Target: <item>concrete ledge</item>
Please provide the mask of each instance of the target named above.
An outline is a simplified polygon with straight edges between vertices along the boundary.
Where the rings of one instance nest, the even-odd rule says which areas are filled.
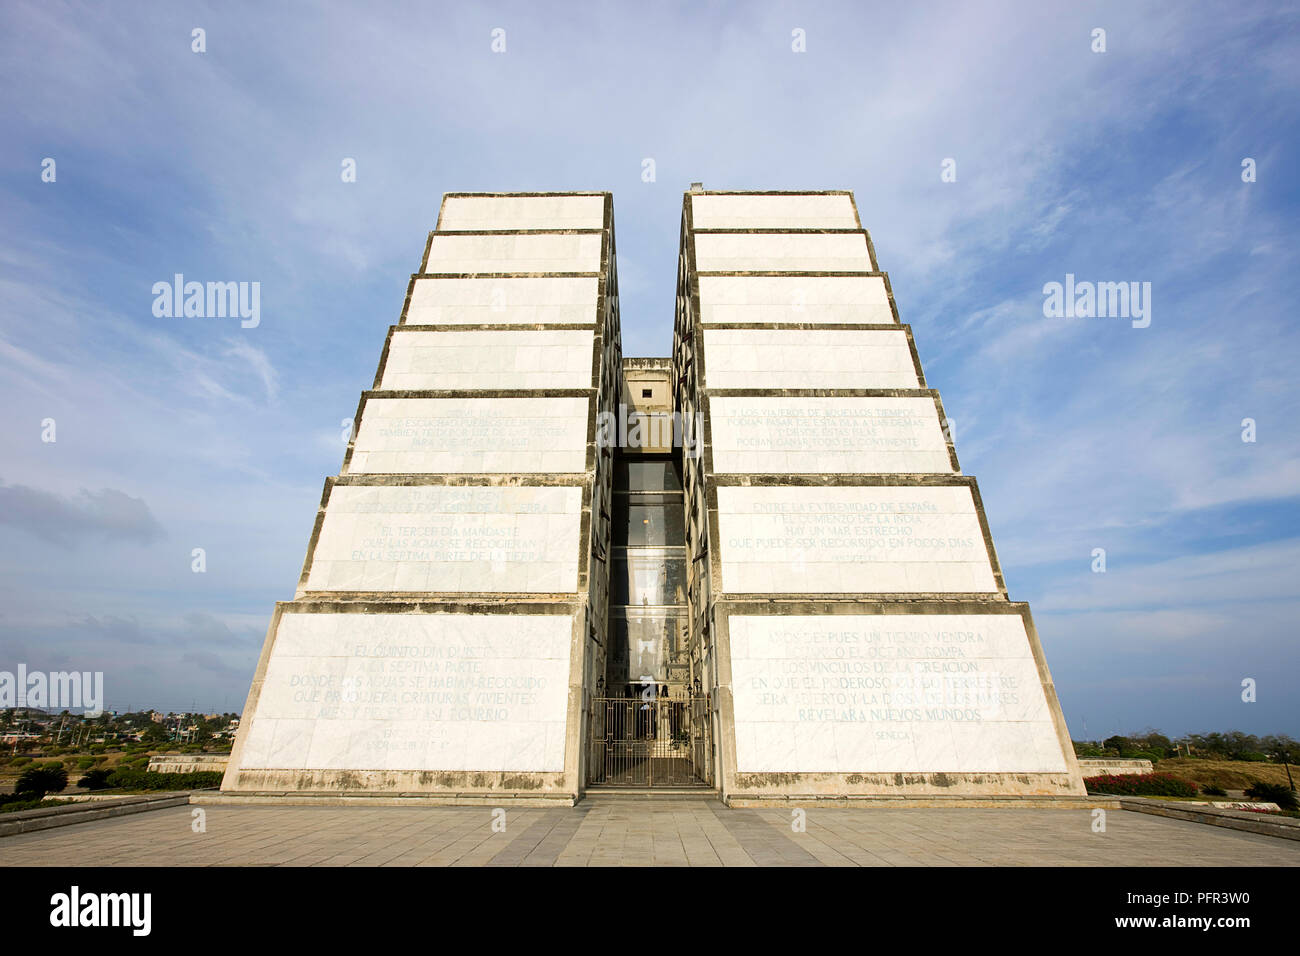
[[[458,806],[573,807],[578,800],[574,794],[557,793],[548,795],[525,791],[465,792],[430,793],[426,792],[380,793],[373,795],[332,792],[292,792],[261,791],[257,792],[206,792],[194,794],[189,802],[201,805],[298,806]]]
[[[724,805],[735,808],[788,807],[829,808],[994,808],[1065,809],[1074,810],[1099,808],[1108,809],[1120,809],[1120,800],[1107,796],[1095,797],[1031,795],[948,796],[930,795],[903,797],[892,795],[865,795],[843,796],[813,794],[757,795],[750,794],[723,797]]]
[[[588,787],[583,794],[583,800],[602,800],[607,798],[620,799],[636,799],[660,801],[686,801],[697,800],[720,801],[720,795],[716,789],[706,788],[645,788],[623,787]]]
[[[1118,797],[1118,803],[1122,809],[1233,829],[1292,840],[1300,840],[1300,818],[1296,818],[1241,810],[1220,809],[1201,804],[1186,805],[1139,797]]]
[[[40,808],[0,815],[0,837],[70,825],[188,804],[192,794],[191,790],[147,795],[128,796],[112,800],[98,800],[54,807]]]

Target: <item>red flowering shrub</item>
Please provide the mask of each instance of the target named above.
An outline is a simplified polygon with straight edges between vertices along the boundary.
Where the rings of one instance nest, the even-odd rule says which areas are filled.
[[[1191,797],[1196,795],[1198,791],[1196,785],[1166,772],[1155,772],[1150,774],[1130,775],[1117,775],[1107,774],[1083,778],[1088,793],[1099,794],[1141,796],[1164,796]]]

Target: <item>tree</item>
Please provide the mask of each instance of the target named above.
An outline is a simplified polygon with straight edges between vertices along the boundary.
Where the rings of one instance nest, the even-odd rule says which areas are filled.
[[[142,732],[140,738],[142,742],[154,743],[167,741],[170,736],[168,732],[163,725],[151,722]]]
[[[1300,744],[1286,735],[1270,735],[1260,739],[1261,749],[1270,755],[1273,759],[1293,764],[1300,762]]]
[[[1281,784],[1266,783],[1261,781],[1253,784],[1244,791],[1246,796],[1254,800],[1275,802],[1281,810],[1297,810],[1300,806],[1294,793],[1288,786]]]
[[[33,799],[39,799],[48,793],[55,793],[63,791],[67,787],[68,775],[66,770],[60,763],[35,765],[28,767],[20,776],[15,787],[15,794],[30,794]]]
[[[1132,746],[1128,738],[1118,735],[1114,735],[1103,741],[1103,748],[1110,750],[1114,750],[1120,753],[1132,749]]]
[[[77,782],[77,786],[89,790],[97,790],[109,787],[108,778],[114,772],[106,768],[90,769]]]
[[[1167,756],[1173,748],[1173,744],[1168,737],[1155,730],[1149,729],[1141,734],[1131,738],[1133,745],[1142,750],[1153,752],[1162,757]]]

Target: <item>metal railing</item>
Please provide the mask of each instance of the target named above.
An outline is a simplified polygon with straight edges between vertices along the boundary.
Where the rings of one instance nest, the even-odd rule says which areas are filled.
[[[711,763],[709,698],[705,696],[686,698],[592,698],[589,716],[589,784],[616,787],[679,787],[711,785]]]

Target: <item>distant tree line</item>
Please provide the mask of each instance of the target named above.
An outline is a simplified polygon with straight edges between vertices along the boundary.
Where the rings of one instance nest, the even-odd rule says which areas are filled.
[[[65,712],[55,714],[32,709],[8,708],[0,711],[0,732],[20,731],[31,744],[53,753],[75,750],[101,752],[125,741],[136,741],[153,746],[184,745],[185,749],[203,749],[210,744],[229,743],[238,718],[236,713],[207,715],[195,713],[170,713],[165,715],[151,711],[120,713],[105,712],[93,717]]]
[[[1080,757],[1108,757],[1162,759],[1184,756],[1208,759],[1296,763],[1300,758],[1300,743],[1286,735],[1257,736],[1237,731],[1191,734],[1172,739],[1154,729],[1134,734],[1112,736],[1100,741],[1074,741],[1076,755]]]

